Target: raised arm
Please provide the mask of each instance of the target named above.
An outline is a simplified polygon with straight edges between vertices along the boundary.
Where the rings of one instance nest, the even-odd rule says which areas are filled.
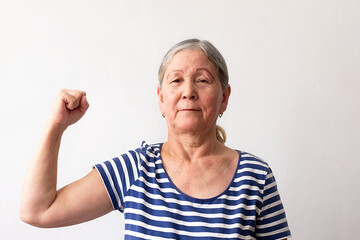
[[[90,220],[103,215],[111,211],[112,206],[100,176],[96,170],[92,170],[87,176],[66,186],[57,191],[57,162],[59,149],[62,135],[68,126],[78,121],[85,113],[89,106],[87,101],[85,92],[77,90],[69,90],[63,89],[59,94],[55,101],[50,117],[45,127],[38,147],[34,157],[29,166],[24,181],[21,199],[20,217],[23,221],[35,226],[42,227],[57,227],[71,225]]]

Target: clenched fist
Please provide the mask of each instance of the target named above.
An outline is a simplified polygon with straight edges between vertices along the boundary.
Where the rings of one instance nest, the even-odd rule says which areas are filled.
[[[72,124],[76,122],[84,115],[88,108],[89,104],[86,98],[86,93],[83,91],[77,90],[61,89],[54,103],[50,117],[49,121],[54,124],[59,125],[65,128]]]

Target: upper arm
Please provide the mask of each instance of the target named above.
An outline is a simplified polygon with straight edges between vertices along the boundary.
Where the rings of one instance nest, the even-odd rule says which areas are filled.
[[[105,187],[103,183],[100,175],[95,168],[91,172],[81,179],[66,186],[57,191],[57,194],[55,199],[51,206],[42,214],[39,220],[39,227],[59,227],[77,224],[80,223],[91,220],[106,214],[113,210],[113,208]]]

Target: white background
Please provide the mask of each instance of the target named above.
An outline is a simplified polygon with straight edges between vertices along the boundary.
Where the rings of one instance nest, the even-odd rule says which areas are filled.
[[[122,1],[118,0],[104,1],[67,0],[63,1],[11,1],[1,0],[0,5],[0,192],[0,239],[122,239],[123,221],[121,213],[115,212],[88,223],[57,229],[40,229],[29,226],[19,220],[19,205],[22,183],[28,164],[34,153],[54,98],[61,88],[77,88],[87,91],[90,108],[83,120],[68,129],[63,138],[59,163],[59,188],[85,175],[94,163],[102,162],[140,145],[141,141],[158,142],[166,140],[166,125],[157,106],[157,71],[162,57],[171,46],[184,39],[194,37],[210,40],[223,54],[228,64],[232,93],[228,109],[219,123],[227,130],[228,146],[253,153],[267,161],[274,171],[294,239],[357,239],[360,222],[360,192],[358,175],[360,170],[360,2],[356,0],[262,1],[178,1],[166,0]]]

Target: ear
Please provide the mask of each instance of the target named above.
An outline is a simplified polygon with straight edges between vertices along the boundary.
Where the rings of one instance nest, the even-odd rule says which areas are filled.
[[[227,88],[223,92],[221,104],[220,109],[220,113],[226,112],[225,111],[227,108],[229,97],[231,92],[231,88],[229,84],[228,84]]]
[[[164,103],[162,91],[159,85],[157,88],[157,93],[159,101],[158,104],[159,104],[159,108],[162,114],[164,114]]]

